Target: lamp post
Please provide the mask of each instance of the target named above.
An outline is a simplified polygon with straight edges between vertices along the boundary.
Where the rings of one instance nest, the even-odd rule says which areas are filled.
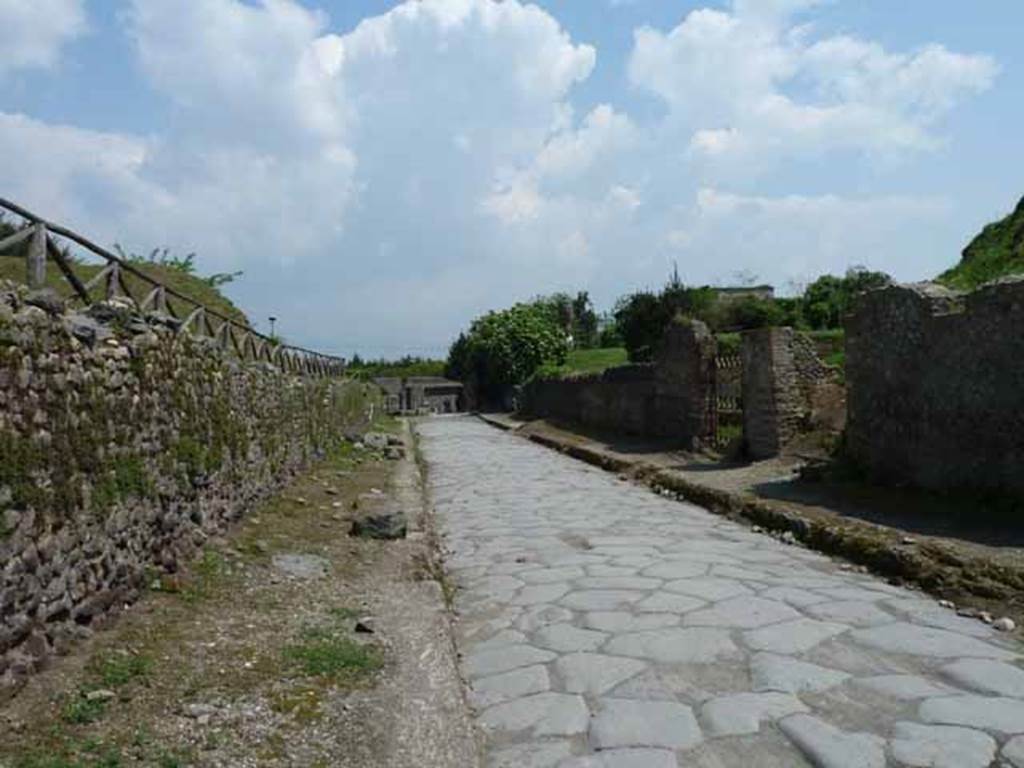
[[[273,316],[269,316],[270,328],[270,334],[271,338],[276,338],[275,333],[275,325],[277,318]]]

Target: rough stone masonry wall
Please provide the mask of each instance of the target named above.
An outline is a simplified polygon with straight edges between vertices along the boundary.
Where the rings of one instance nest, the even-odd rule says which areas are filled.
[[[1024,277],[996,282],[965,296],[934,285],[895,286],[863,295],[846,325],[846,372],[849,394],[847,445],[850,456],[868,470],[875,480],[939,489],[979,489],[1024,494]]]
[[[66,313],[53,297],[39,302],[11,284],[0,285],[0,697],[12,691],[53,652],[60,652],[110,611],[134,598],[156,572],[175,570],[209,536],[274,489],[341,436],[350,414],[359,407],[364,386],[295,376],[263,364],[241,365],[229,360],[209,341],[173,334],[165,325],[135,316],[123,305],[101,303],[82,315]]]
[[[554,418],[593,428],[628,434],[673,439],[690,448],[707,434],[707,400],[708,384],[715,351],[715,339],[702,322],[674,322],[666,334],[662,350],[654,364],[630,365],[608,369],[602,373],[531,382],[524,389],[520,410],[525,416],[537,418]]]
[[[842,424],[816,424],[825,419],[823,404],[838,400],[841,407],[843,393],[835,372],[818,357],[813,342],[807,337],[787,327],[772,327],[745,331],[742,335],[742,390],[744,439],[747,455],[754,459],[766,459],[776,456],[801,433],[822,426],[838,431]]]
[[[557,419],[597,429],[636,435],[649,434],[652,428],[651,413],[654,390],[654,371],[651,365],[630,365],[608,369],[601,373],[530,382],[523,390],[523,402],[519,411],[531,417]]]

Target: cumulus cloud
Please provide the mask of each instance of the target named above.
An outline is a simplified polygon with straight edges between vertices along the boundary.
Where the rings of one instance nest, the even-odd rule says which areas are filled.
[[[819,4],[813,0],[736,0],[732,12],[703,9],[691,13],[669,33],[649,28],[637,29],[630,69],[632,82],[662,98],[670,110],[669,121],[695,154],[713,163],[769,163],[796,155],[840,149],[877,153],[932,149],[940,140],[933,130],[934,123],[967,96],[990,88],[998,68],[989,56],[957,54],[936,43],[908,53],[889,53],[879,44],[841,35],[814,40],[806,29],[792,26],[791,15]]]
[[[65,45],[86,31],[86,15],[83,0],[0,0],[0,77],[17,70],[34,69],[50,69],[58,63],[61,52]]]
[[[438,352],[472,314],[549,290],[587,287],[604,304],[628,289],[660,283],[674,259],[692,281],[714,280],[725,263],[771,280],[884,259],[894,243],[903,253],[937,245],[946,202],[883,194],[872,198],[757,194],[760,178],[785,190],[784,161],[849,150],[862,154],[924,152],[941,141],[940,119],[967,96],[989,86],[997,68],[989,58],[954,53],[939,45],[898,53],[853,37],[818,37],[796,24],[817,0],[735,0],[727,10],[695,10],[672,30],[637,29],[628,77],[665,104],[665,117],[639,119],[608,103],[576,112],[572,92],[595,68],[597,50],[571,38],[552,14],[520,0],[408,0],[342,34],[310,0],[130,0],[123,24],[147,81],[172,107],[167,125],[152,136],[100,133],[0,112],[0,163],[11,195],[104,239],[144,250],[160,245],[198,253],[204,270],[246,269],[246,278],[231,287],[256,318],[276,314],[287,337],[345,352]],[[903,220],[917,237],[891,234]]]

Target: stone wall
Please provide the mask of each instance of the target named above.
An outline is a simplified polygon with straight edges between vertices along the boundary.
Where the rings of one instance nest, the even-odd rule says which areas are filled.
[[[337,442],[354,415],[361,413],[368,386],[287,374],[265,363],[242,365],[228,359],[209,341],[174,334],[159,318],[136,316],[125,304],[99,303],[83,314],[66,313],[53,295],[31,295],[11,284],[0,284],[0,673],[0,695],[15,689],[27,675],[119,606],[134,599],[156,573],[176,570],[204,541]]]
[[[844,392],[834,370],[821,361],[810,338],[787,327],[753,329],[742,334],[742,378],[743,432],[747,455],[755,460],[777,456],[802,433],[823,428],[836,432],[842,430],[842,418],[827,411],[838,409],[841,415]]]
[[[531,382],[523,389],[520,410],[524,416],[535,418],[553,418],[599,429],[635,435],[673,439],[690,448],[707,434],[707,399],[709,377],[715,350],[715,341],[705,325],[699,322],[677,322],[670,327],[658,358],[654,364],[629,365],[608,369],[602,373]]]
[[[652,414],[654,395],[654,368],[650,365],[628,365],[609,369],[601,373],[530,382],[523,390],[520,411],[525,415],[536,418],[548,418],[570,422],[597,429],[640,435],[650,434],[653,427]]]
[[[934,285],[893,286],[861,296],[846,324],[846,373],[849,392],[849,414],[846,438],[849,455],[879,481],[940,489],[979,489],[1024,494],[1024,278],[996,282],[965,295]]]

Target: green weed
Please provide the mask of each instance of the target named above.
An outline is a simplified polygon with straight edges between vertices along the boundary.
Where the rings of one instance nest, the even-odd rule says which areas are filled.
[[[286,647],[283,652],[285,660],[297,671],[304,676],[335,679],[362,675],[381,668],[383,661],[378,650],[371,647],[364,646],[341,634],[334,628],[308,627],[302,631],[298,643]]]

